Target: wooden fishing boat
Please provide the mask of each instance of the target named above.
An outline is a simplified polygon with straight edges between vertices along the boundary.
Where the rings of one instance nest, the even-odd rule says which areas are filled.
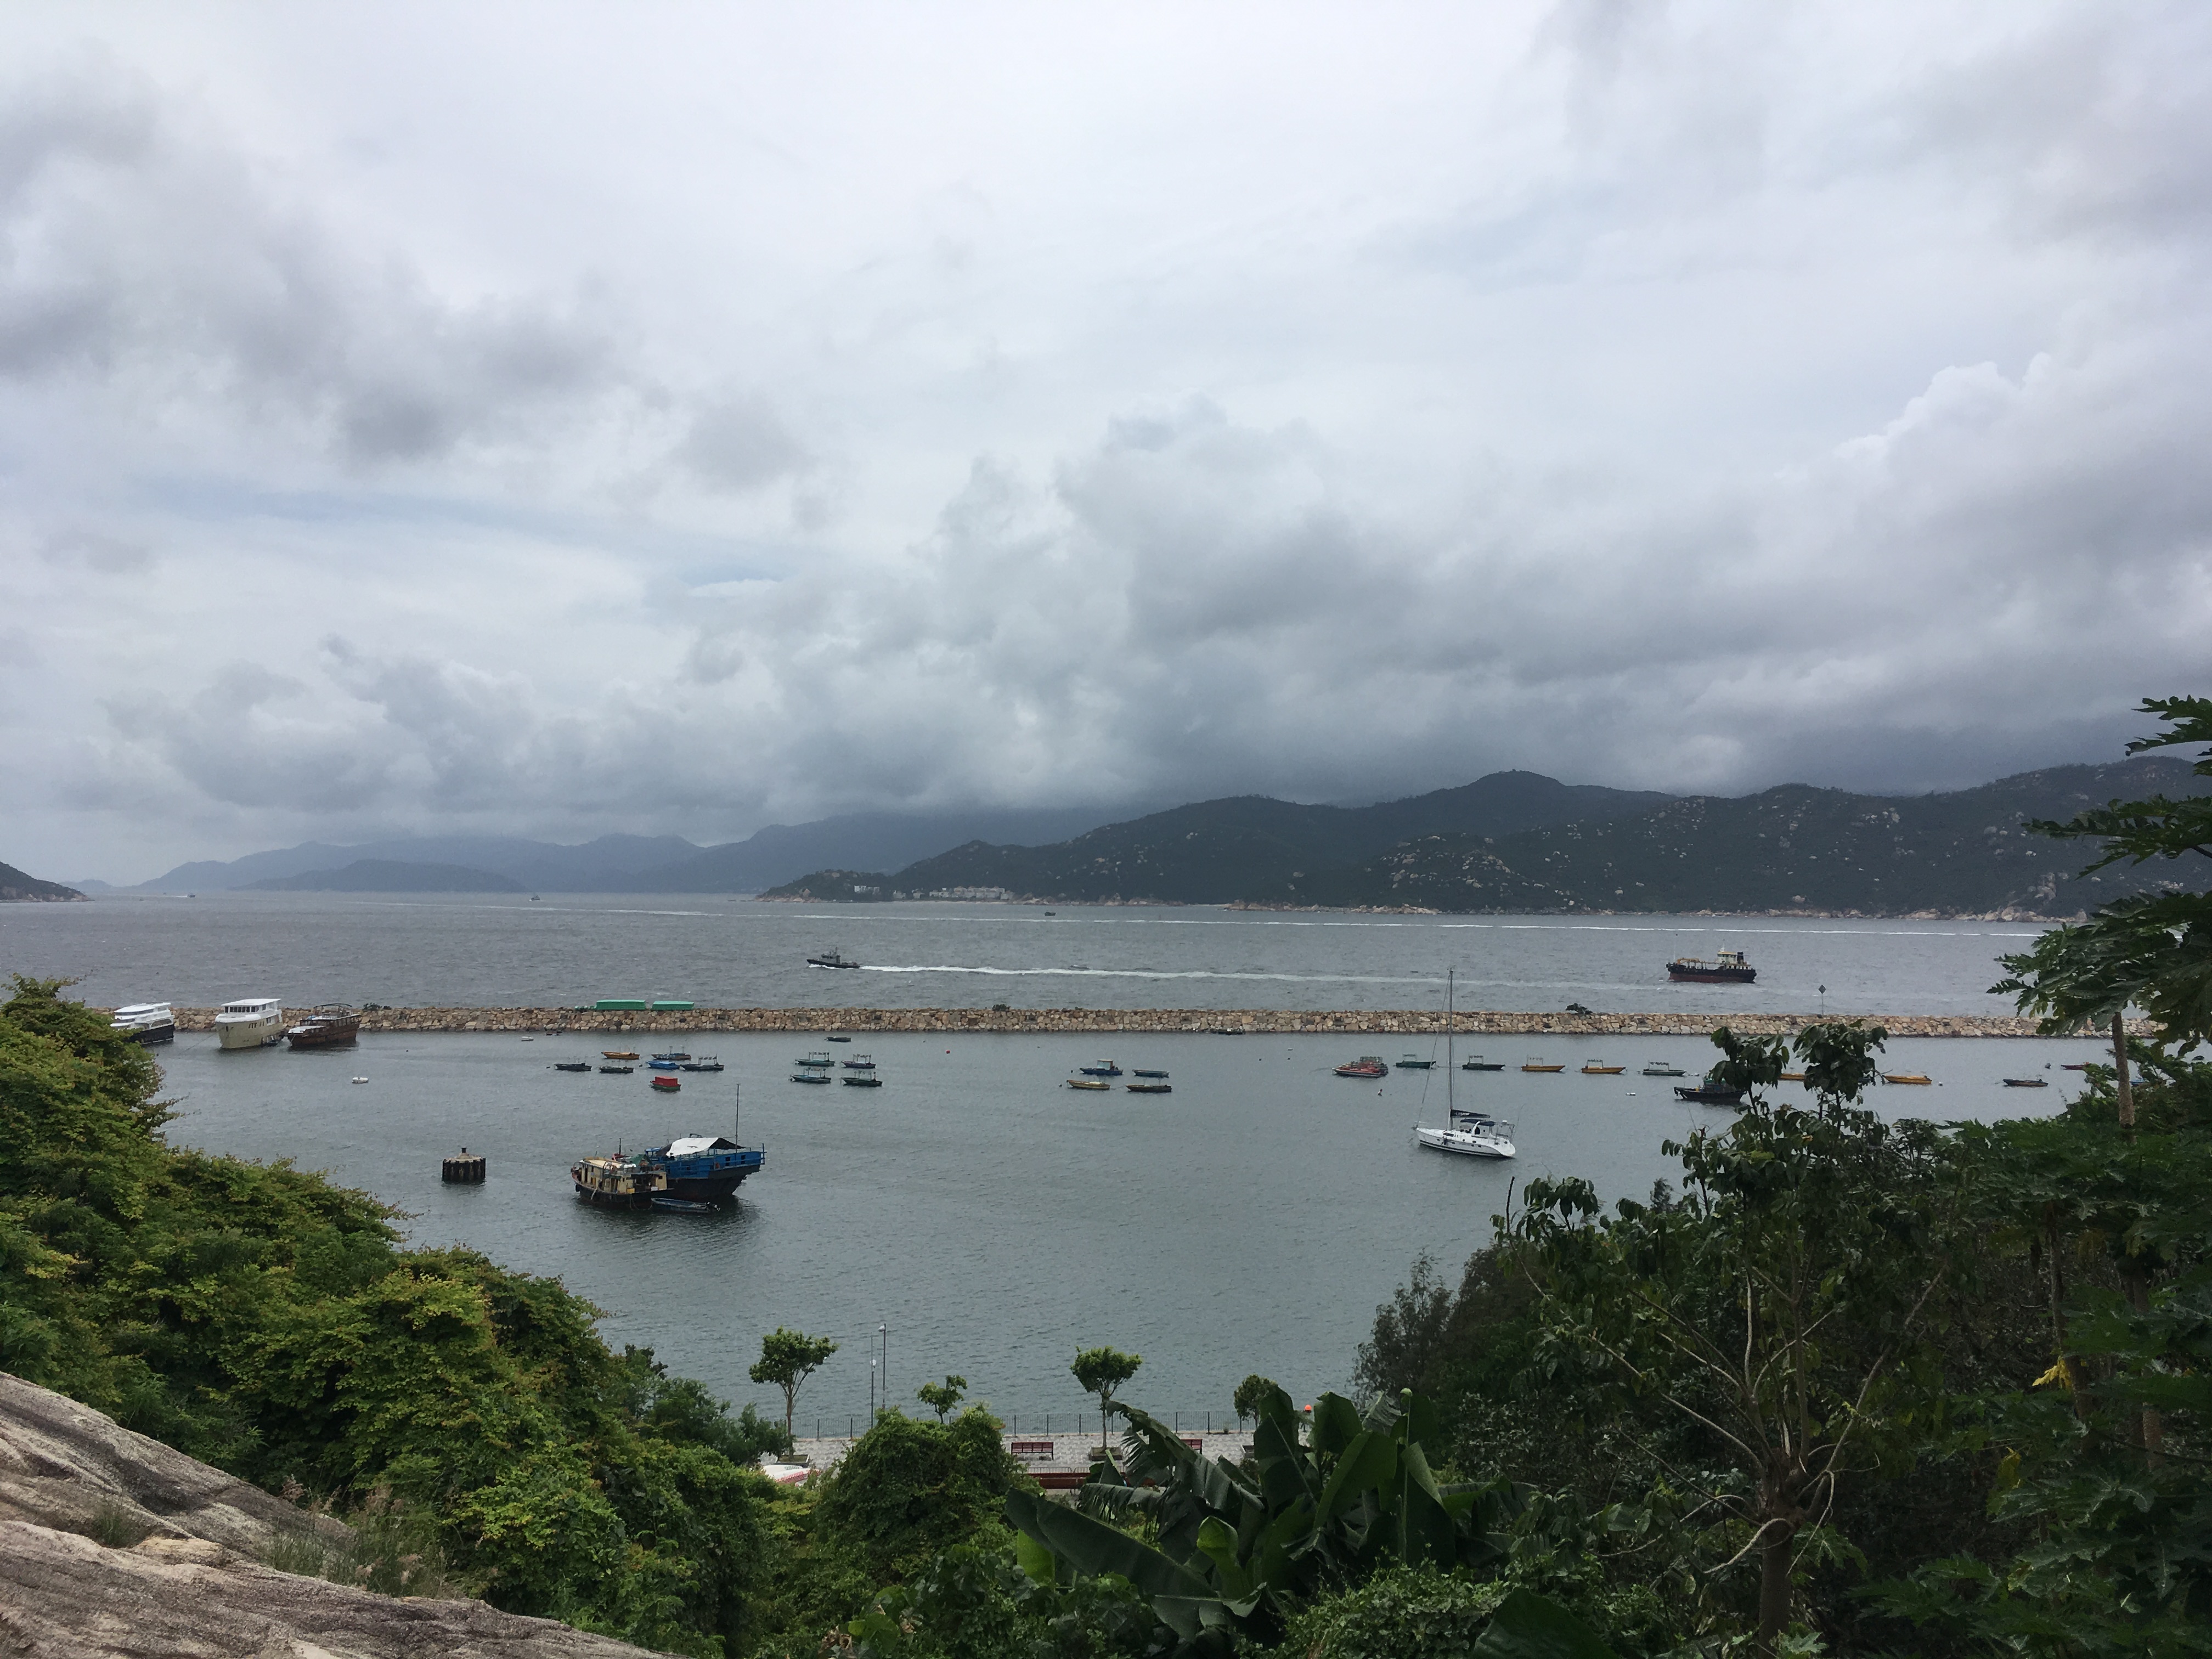
[[[1620,1075],[1626,1070],[1625,1065],[1603,1065],[1593,1060],[1585,1062],[1579,1069],[1581,1075]]]
[[[1565,1063],[1550,1063],[1543,1061],[1538,1057],[1533,1057],[1519,1068],[1522,1073],[1556,1073],[1565,1072]]]

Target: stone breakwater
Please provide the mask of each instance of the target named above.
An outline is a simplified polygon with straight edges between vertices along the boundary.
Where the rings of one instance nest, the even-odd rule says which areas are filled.
[[[668,1036],[731,1032],[812,1033],[1140,1034],[1168,1032],[1420,1036],[1443,1035],[1447,1019],[1439,1011],[1310,1011],[1189,1009],[708,1008],[663,1012],[509,1007],[369,1008],[362,1012],[362,1030],[377,1032],[497,1032]],[[1452,1029],[1464,1036],[1708,1036],[1723,1024],[1745,1034],[1785,1034],[1814,1020],[1814,1014],[1554,1013],[1464,1011],[1456,1014]],[[2033,1019],[2014,1016],[1881,1014],[1860,1017],[1897,1037],[2021,1037],[2039,1035]],[[175,1009],[179,1030],[211,1030],[213,1009]]]

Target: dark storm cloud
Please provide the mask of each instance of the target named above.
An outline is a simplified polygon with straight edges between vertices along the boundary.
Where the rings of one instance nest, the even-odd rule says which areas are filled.
[[[402,12],[361,28],[404,73],[268,28],[264,58],[112,27],[106,49],[30,52],[0,111],[0,533],[27,629],[5,623],[0,701],[21,738],[0,760],[29,848],[104,848],[147,866],[299,836],[457,823],[580,837],[615,827],[721,836],[848,807],[1169,799],[1255,789],[1328,799],[1430,788],[1510,764],[1620,785],[1739,790],[1786,780],[1917,789],[2113,750],[2141,695],[2200,688],[2212,596],[2212,327],[2203,305],[2212,218],[2212,17],[2191,6],[1766,7],[1716,3],[1414,9],[1261,34],[1234,11],[1114,27],[963,8],[922,30],[794,48],[592,10],[489,55]],[[1033,65],[1073,59],[1090,71],[1038,109]],[[1232,82],[1193,70],[1212,48],[1267,59]],[[270,63],[300,84],[255,97]]]

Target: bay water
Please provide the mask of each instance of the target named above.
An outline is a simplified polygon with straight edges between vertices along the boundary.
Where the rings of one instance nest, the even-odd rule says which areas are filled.
[[[1395,1069],[1380,1083],[1337,1079],[1332,1068],[1363,1050],[1400,1060],[1405,1043],[1387,1038],[873,1035],[827,1052],[873,1056],[885,1086],[866,1090],[789,1081],[815,1040],[769,1033],[688,1038],[729,1069],[684,1075],[679,1095],[653,1095],[647,1074],[560,1073],[552,1065],[651,1042],[505,1034],[368,1035],[351,1051],[223,1053],[191,1033],[161,1051],[177,1142],[321,1170],[403,1210],[412,1242],[467,1244],[514,1268],[558,1277],[605,1310],[610,1340],[642,1345],[730,1400],[781,1404],[744,1375],[765,1331],[789,1323],[844,1345],[800,1395],[799,1428],[833,1432],[951,1371],[1023,1426],[1069,1426],[1085,1403],[1066,1368],[1077,1348],[1108,1342],[1145,1356],[1127,1398],[1185,1423],[1221,1419],[1246,1372],[1270,1374],[1302,1398],[1346,1382],[1375,1310],[1425,1251],[1453,1275],[1530,1176],[1581,1174],[1608,1197],[1644,1194],[1676,1169],[1660,1143],[1726,1115],[1678,1103],[1652,1060],[1700,1073],[1715,1053],[1701,1038],[1476,1039],[1502,1073]],[[407,1005],[571,1006],[602,994],[675,995],[721,1006],[1440,1007],[1445,968],[1457,973],[1462,1008],[1796,1011],[1840,1012],[2002,1012],[1993,957],[2032,939],[2034,929],[1970,923],[1703,918],[1443,918],[945,904],[826,909],[698,899],[381,899],[322,895],[218,895],[195,900],[115,900],[0,910],[0,968],[80,981],[73,994],[102,1004],[158,997],[198,1005],[251,994]],[[1893,1042],[1887,1062],[1934,1082],[1875,1091],[1877,1110],[1948,1121],[2055,1109],[2091,1042],[1917,1039]],[[768,1158],[734,1206],[711,1218],[602,1212],[574,1200],[567,1170],[579,1155],[735,1127]],[[1442,1121],[1445,1091],[1516,1121],[1517,1161],[1495,1165],[1418,1150],[1411,1126]],[[1755,987],[1673,987],[1662,976],[1668,957],[1743,948],[1761,970]],[[1172,1073],[1170,1096],[1068,1091],[1073,1068],[1103,1057]],[[439,1161],[464,1145],[489,1160],[483,1188],[442,1186]],[[869,964],[860,973],[807,969],[805,956],[834,947]],[[1626,1066],[1623,1075],[1582,1076],[1585,1060]],[[2002,1080],[2032,1074],[2054,1086],[2023,1091]],[[1519,1072],[1539,1052],[1565,1073]]]

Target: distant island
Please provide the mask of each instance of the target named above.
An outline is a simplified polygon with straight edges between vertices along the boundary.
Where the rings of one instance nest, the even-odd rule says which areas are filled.
[[[1056,845],[1025,848],[973,842],[891,872],[824,868],[767,891],[763,899],[863,903],[903,898],[995,898],[1076,903],[1210,903],[1291,908],[1383,909],[1449,913],[1695,913],[1962,916],[2028,921],[2072,917],[2121,894],[2174,885],[2164,867],[2115,866],[2080,877],[2077,851],[2027,832],[2027,821],[2063,818],[2116,798],[2203,793],[2205,783],[2185,762],[2161,758],[2032,771],[1963,791],[1888,798],[1790,784],[1746,797],[1671,797],[1570,787],[1528,773],[1498,774],[1462,789],[1360,809],[1307,807],[1255,796],[1198,804],[1100,829]]]
[[[0,902],[82,901],[88,896],[74,888],[34,878],[9,864],[0,863]]]

